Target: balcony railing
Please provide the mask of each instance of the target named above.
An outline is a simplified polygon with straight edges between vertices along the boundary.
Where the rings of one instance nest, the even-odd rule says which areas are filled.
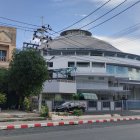
[[[4,62],[8,61],[6,59],[6,57],[0,57],[0,61]]]

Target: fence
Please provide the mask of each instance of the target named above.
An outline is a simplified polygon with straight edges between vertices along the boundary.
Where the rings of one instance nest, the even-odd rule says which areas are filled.
[[[140,100],[126,100],[128,101],[124,101],[124,108],[128,110],[139,109],[140,109]]]
[[[122,101],[96,101],[88,100],[90,101],[84,100],[80,100],[78,101],[46,101],[46,103],[49,107],[51,110],[55,109],[55,107],[60,105],[65,102],[80,102],[85,104],[86,108],[86,110],[91,111],[108,111],[106,110],[110,111],[117,110],[122,110],[122,108],[125,109],[122,107],[126,107],[125,106]]]

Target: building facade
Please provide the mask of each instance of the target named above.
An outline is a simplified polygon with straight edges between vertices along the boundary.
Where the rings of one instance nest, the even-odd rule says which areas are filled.
[[[43,95],[47,100],[58,99],[71,99],[73,93],[96,93],[99,100],[110,100],[133,99],[140,99],[140,56],[133,54],[126,53],[119,50],[110,44],[106,42],[93,37],[89,31],[73,29],[74,30],[68,30],[61,33],[59,37],[55,38],[49,45],[48,49],[44,52],[44,56],[47,62],[50,73],[50,79],[44,83]]]
[[[0,67],[8,68],[9,64],[9,60],[10,61],[12,57],[12,53],[13,51],[16,47],[16,29],[11,27],[0,26]]]

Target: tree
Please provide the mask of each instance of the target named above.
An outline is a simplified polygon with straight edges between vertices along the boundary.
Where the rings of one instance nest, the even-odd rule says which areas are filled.
[[[80,93],[77,93],[73,94],[73,100],[84,100],[84,96]]]
[[[37,95],[41,92],[43,84],[47,79],[47,75],[48,75],[46,62],[42,56],[37,51],[33,50],[22,50],[24,51],[15,52],[13,53],[13,57],[11,63],[10,61],[9,76],[9,85],[11,89],[16,91],[16,92],[19,97],[19,102],[20,106],[22,105],[25,97],[29,97],[31,95]]]
[[[0,68],[0,92],[7,93],[8,91],[8,70],[3,68]]]
[[[2,93],[0,93],[0,105],[5,103],[6,101],[6,95]]]
[[[5,104],[7,100],[8,86],[8,70],[3,68],[0,68],[0,105],[4,105],[4,106],[0,106],[2,107],[6,107],[5,106]]]

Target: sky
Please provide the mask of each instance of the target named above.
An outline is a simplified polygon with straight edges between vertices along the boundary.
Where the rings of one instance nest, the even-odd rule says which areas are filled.
[[[30,42],[32,39],[33,31],[36,30],[37,26],[34,26],[18,23],[17,22],[4,19],[6,18],[27,23],[40,26],[42,25],[42,16],[43,18],[43,24],[49,24],[54,31],[58,31],[62,30],[70,25],[83,18],[109,0],[0,0],[1,4],[0,5],[0,25],[6,25],[14,27],[18,27],[17,30],[17,48],[22,48],[23,42]],[[93,27],[90,31],[93,36],[106,41],[110,43],[117,48],[124,52],[140,55],[140,15],[139,17],[140,10],[140,0],[111,0],[99,10],[95,12],[88,17],[68,29],[78,29],[92,21],[96,21],[91,24],[81,29],[87,30]],[[136,5],[127,10],[123,13],[108,21],[99,26],[96,27],[95,26],[108,19],[120,12],[129,7],[137,1],[139,1]],[[96,19],[103,15],[118,5],[123,2],[125,1],[123,4],[105,16],[97,20]],[[52,37],[54,38],[60,34],[54,34]],[[54,32],[49,32],[52,33]]]

